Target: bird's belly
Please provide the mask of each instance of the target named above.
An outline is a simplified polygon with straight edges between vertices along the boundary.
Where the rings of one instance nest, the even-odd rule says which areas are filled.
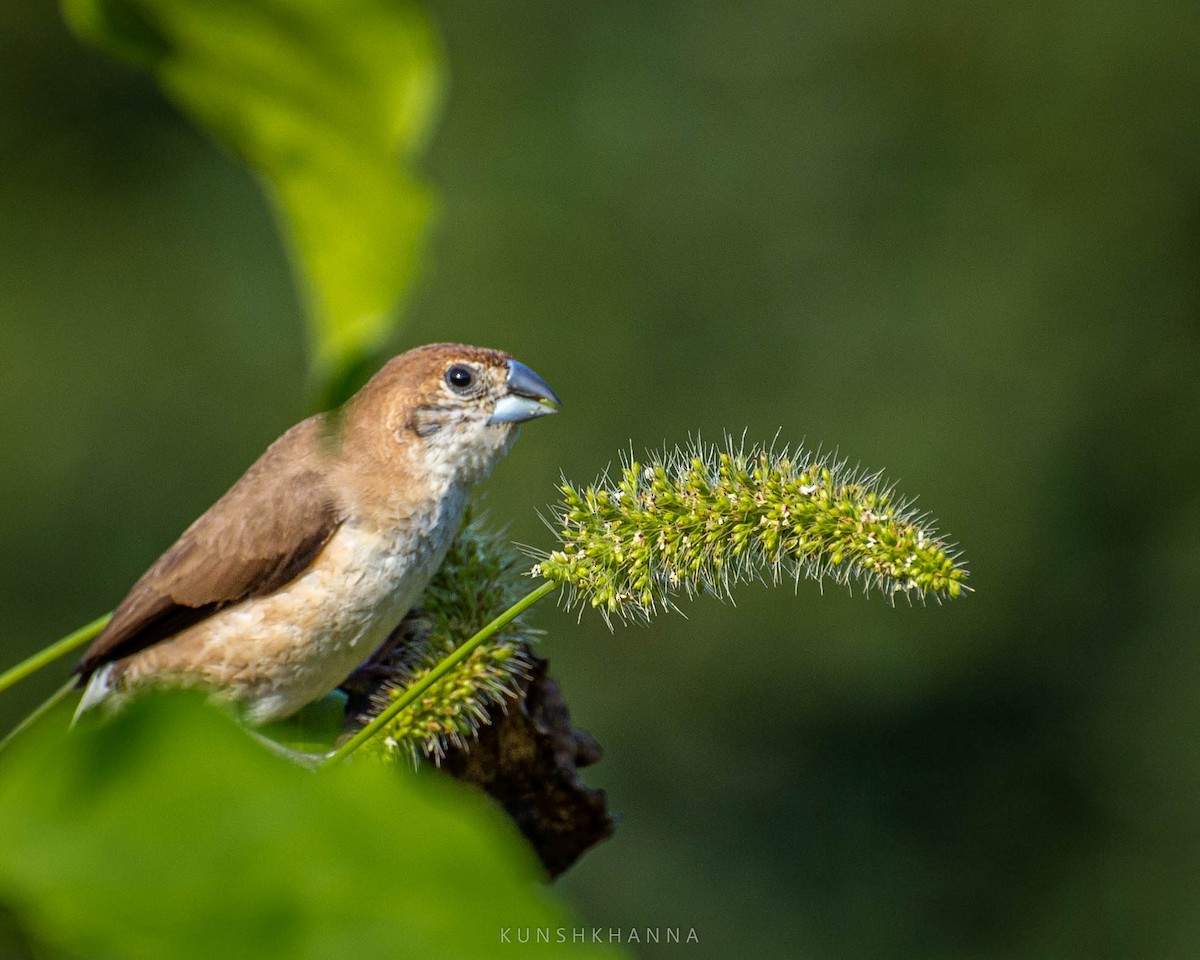
[[[439,525],[432,525],[411,536],[387,536],[349,526],[340,529],[307,572],[270,596],[250,599],[217,614],[147,653],[146,662],[130,665],[137,673],[191,677],[215,688],[241,704],[250,723],[261,723],[285,717],[335,688],[383,642],[419,598],[444,557],[452,536],[443,535]]]

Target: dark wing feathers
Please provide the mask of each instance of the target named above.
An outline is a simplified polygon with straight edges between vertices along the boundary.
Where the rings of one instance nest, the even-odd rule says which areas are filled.
[[[240,600],[274,593],[309,567],[340,525],[342,519],[320,468],[319,419],[313,417],[284,434],[236,484],[186,531],[140,578],[75,669],[85,679],[102,664],[127,657],[179,632]]]

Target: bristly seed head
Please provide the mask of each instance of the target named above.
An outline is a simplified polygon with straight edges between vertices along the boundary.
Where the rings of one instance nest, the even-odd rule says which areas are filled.
[[[466,524],[419,603],[421,617],[416,637],[393,661],[394,670],[371,697],[371,710],[360,720],[365,723],[437,666],[448,654],[518,600],[528,590],[519,554],[498,534],[484,532],[476,522]],[[537,638],[519,617],[430,687],[419,700],[400,712],[387,726],[384,734],[368,742],[367,748],[382,749],[394,756],[406,756],[415,763],[425,756],[439,762],[450,744],[461,747],[473,739],[481,725],[489,722],[489,707],[505,708],[509,700],[518,695],[520,682],[528,677],[531,664],[526,647]]]
[[[560,547],[549,553],[537,553],[533,574],[564,586],[568,604],[597,607],[606,619],[646,620],[661,608],[675,608],[674,598],[706,593],[727,599],[734,585],[752,580],[829,579],[845,586],[855,582],[890,596],[953,598],[969,591],[966,568],[959,555],[909,503],[881,484],[879,474],[866,475],[829,456],[814,456],[800,449],[736,448],[730,440],[723,449],[697,441],[689,447],[650,457],[648,465],[627,459],[615,484],[605,475],[597,484],[583,488],[564,482],[554,516]]]

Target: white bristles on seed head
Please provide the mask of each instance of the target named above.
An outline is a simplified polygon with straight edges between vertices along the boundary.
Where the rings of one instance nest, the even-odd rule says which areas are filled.
[[[686,446],[650,454],[645,463],[623,457],[619,478],[613,480],[606,471],[595,485],[580,489],[564,482],[555,518],[560,549],[534,555],[539,561],[532,573],[562,584],[567,605],[593,605],[611,625],[613,619],[645,621],[662,609],[676,609],[674,598],[708,594],[730,601],[733,587],[741,583],[809,579],[882,592],[885,596],[956,596],[966,591],[967,571],[951,548],[883,481],[880,472],[867,473],[834,453],[808,453],[801,447],[747,445],[744,434],[739,442],[728,436],[721,447],[694,437]]]

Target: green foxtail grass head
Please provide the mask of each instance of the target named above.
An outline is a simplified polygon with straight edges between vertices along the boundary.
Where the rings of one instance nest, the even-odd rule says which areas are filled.
[[[528,589],[520,556],[500,534],[486,532],[475,522],[466,523],[420,602],[418,615],[406,621],[407,635],[388,662],[388,676],[371,695],[371,706],[362,722],[383,710],[406,690],[429,674],[445,656],[518,600]],[[402,710],[369,745],[370,749],[406,757],[416,762],[425,756],[439,762],[449,745],[464,746],[488,720],[489,708],[505,706],[516,695],[531,666],[526,649],[537,637],[519,617],[437,681],[414,703]]]
[[[606,475],[596,484],[583,488],[564,482],[553,519],[560,547],[540,555],[532,573],[565,587],[568,605],[592,605],[608,619],[646,620],[661,608],[675,608],[675,598],[705,593],[727,598],[733,585],[754,580],[811,579],[878,590],[888,596],[955,598],[966,592],[967,569],[954,548],[938,535],[932,524],[874,474],[865,474],[830,455],[813,455],[801,450],[708,445],[698,440],[686,448],[650,457],[646,463],[628,459],[615,482]]]

